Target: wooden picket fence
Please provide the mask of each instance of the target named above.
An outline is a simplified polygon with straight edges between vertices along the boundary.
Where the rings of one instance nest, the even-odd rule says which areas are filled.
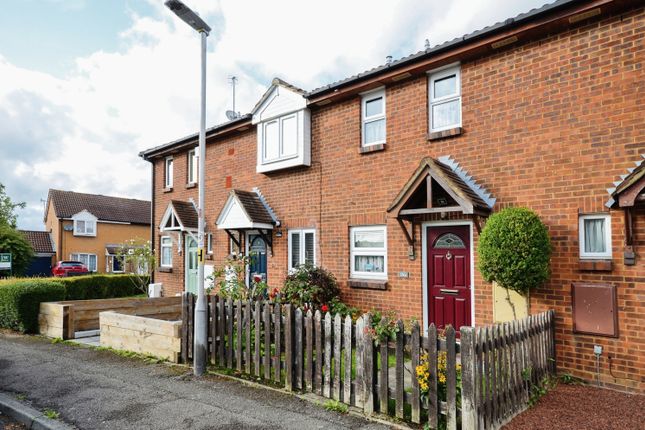
[[[304,312],[288,304],[279,304],[266,301],[235,301],[209,296],[208,352],[210,364],[257,378],[291,391],[310,392],[362,409],[366,415],[381,413],[416,423],[428,423],[430,428],[438,428],[442,420],[448,429],[495,429],[526,408],[531,387],[547,375],[555,373],[554,312],[549,311],[520,320],[488,327],[462,327],[459,334],[450,326],[440,333],[432,324],[424,335],[418,323],[413,323],[409,333],[405,333],[403,322],[397,321],[399,330],[393,341],[376,342],[365,329],[371,327],[371,316],[366,314],[354,321],[348,316]],[[182,305],[182,360],[188,363],[192,360],[195,295],[184,293]],[[422,392],[414,369],[423,362],[429,366],[428,391]]]

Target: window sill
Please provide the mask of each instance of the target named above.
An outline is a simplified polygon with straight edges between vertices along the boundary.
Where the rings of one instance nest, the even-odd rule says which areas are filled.
[[[188,189],[196,188],[197,187],[197,183],[189,183],[187,184],[186,184],[185,188]]]
[[[164,188],[163,191],[165,193],[172,192],[173,190],[173,188],[171,187],[166,187],[168,188]]]
[[[375,280],[353,279],[349,279],[349,284],[350,288],[360,289],[383,290],[387,290],[387,280]]]
[[[442,139],[461,135],[464,132],[463,127],[456,127],[450,129],[434,132],[428,133],[428,141],[430,141]]]
[[[584,271],[591,271],[608,272],[612,271],[612,260],[608,259],[609,260],[601,260],[597,259],[593,260],[591,259],[587,260],[583,259],[579,259],[579,270]]]
[[[361,146],[359,150],[360,154],[366,154],[375,152],[384,151],[385,149],[385,144],[383,143],[381,144],[377,144],[366,146]]]
[[[172,267],[158,267],[158,272],[167,273],[172,273]]]

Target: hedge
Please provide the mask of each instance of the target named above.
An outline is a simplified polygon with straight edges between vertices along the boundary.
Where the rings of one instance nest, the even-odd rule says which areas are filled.
[[[137,288],[130,275],[91,275],[66,278],[53,278],[11,279],[0,281],[0,327],[16,330],[27,333],[36,333],[38,329],[38,316],[40,303],[53,301],[72,300],[105,299],[133,296],[142,293]]]

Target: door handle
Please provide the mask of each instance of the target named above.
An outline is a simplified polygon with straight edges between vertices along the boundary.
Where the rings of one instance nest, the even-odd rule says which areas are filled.
[[[443,294],[453,295],[457,295],[459,294],[459,290],[455,289],[447,289],[443,288],[439,291]]]

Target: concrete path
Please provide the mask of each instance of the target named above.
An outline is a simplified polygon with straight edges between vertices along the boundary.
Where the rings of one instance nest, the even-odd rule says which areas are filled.
[[[349,415],[341,415],[292,396],[265,389],[249,387],[239,382],[213,377],[195,380],[181,368],[145,363],[138,360],[121,358],[107,351],[94,351],[87,348],[52,343],[40,338],[0,333],[0,391],[22,393],[39,409],[49,408],[59,412],[62,420],[83,429],[340,429],[384,429],[386,426]]]

